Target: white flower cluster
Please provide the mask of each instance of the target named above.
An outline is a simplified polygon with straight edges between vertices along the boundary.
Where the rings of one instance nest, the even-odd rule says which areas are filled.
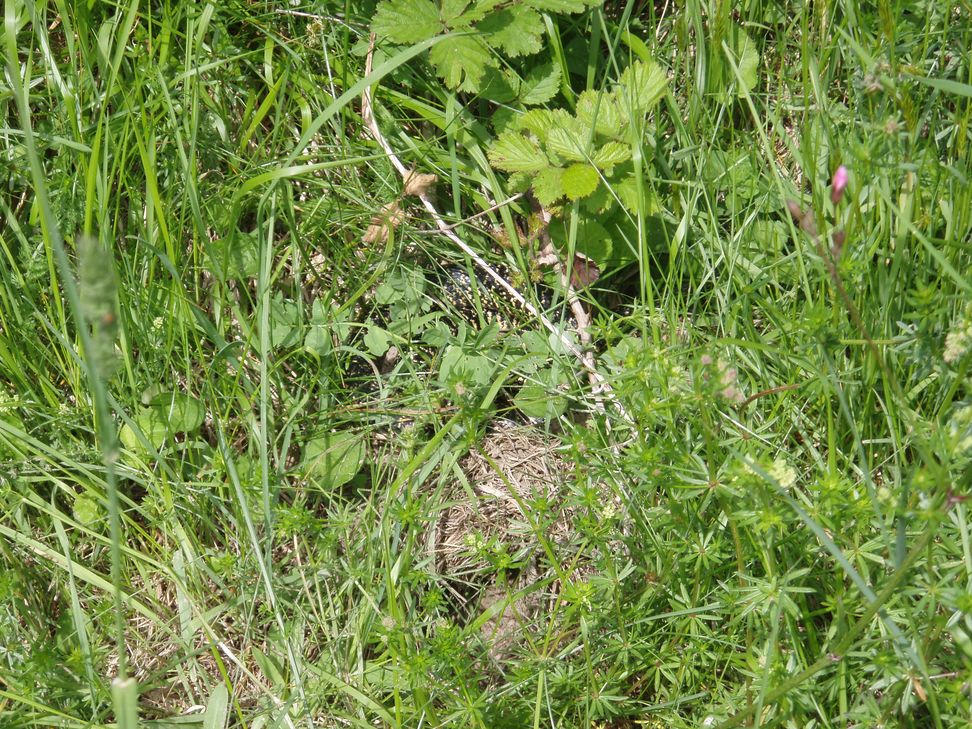
[[[972,350],[972,304],[969,304],[953,324],[946,337],[943,358],[946,363],[952,364],[958,361]]]
[[[954,412],[948,423],[948,427],[954,449],[956,454],[964,454],[972,452],[972,404],[967,404]]]

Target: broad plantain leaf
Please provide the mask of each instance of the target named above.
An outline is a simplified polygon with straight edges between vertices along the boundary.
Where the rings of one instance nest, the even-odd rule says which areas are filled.
[[[308,441],[304,446],[302,464],[305,475],[316,481],[317,485],[326,490],[336,489],[347,483],[356,475],[365,459],[365,446],[361,435],[347,431],[324,433]]]

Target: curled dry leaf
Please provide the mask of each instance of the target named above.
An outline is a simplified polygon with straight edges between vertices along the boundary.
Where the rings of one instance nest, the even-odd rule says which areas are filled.
[[[574,258],[571,276],[571,287],[575,289],[582,289],[592,284],[597,281],[601,273],[599,268],[593,260],[582,254],[576,253]]]
[[[418,173],[414,168],[408,175],[404,182],[403,195],[422,197],[426,195],[430,192],[437,181],[437,176],[433,174]]]
[[[362,238],[362,243],[369,244],[385,242],[393,231],[404,219],[404,212],[401,208],[399,201],[396,200],[385,205],[379,213],[372,218],[371,223]]]

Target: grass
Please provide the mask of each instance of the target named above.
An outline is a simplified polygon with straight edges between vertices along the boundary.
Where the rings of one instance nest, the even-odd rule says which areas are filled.
[[[540,59],[564,69],[561,92],[548,105],[570,107],[581,90],[609,90],[640,46],[668,69],[668,91],[639,139],[645,204],[616,233],[614,263],[588,291],[598,369],[614,392],[602,410],[576,361],[522,312],[512,331],[464,322],[442,297],[441,270],[468,262],[413,199],[359,118],[372,3],[8,3],[2,32],[0,232],[0,726],[187,726],[763,727],[960,726],[972,716],[972,557],[967,500],[972,482],[972,191],[970,168],[972,7],[939,3],[764,3],[622,4],[546,19]],[[536,276],[536,222],[525,198],[471,220],[514,191],[508,176],[487,163],[496,107],[438,82],[426,64],[425,43],[397,50],[380,43],[373,76],[377,123],[404,164],[438,175],[437,208],[475,250]],[[404,213],[387,240],[362,243],[366,231],[396,200]],[[562,206],[566,248],[590,243],[578,206]],[[851,174],[841,199],[831,200],[831,177],[840,164]],[[748,64],[741,30],[759,55]]]

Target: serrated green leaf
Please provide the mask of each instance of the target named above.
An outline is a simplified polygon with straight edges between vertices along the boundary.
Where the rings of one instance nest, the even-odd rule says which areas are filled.
[[[562,158],[571,161],[585,161],[589,158],[585,151],[589,141],[589,136],[584,134],[579,124],[572,123],[567,126],[555,126],[548,131],[546,143],[548,151],[552,152]]]
[[[555,201],[564,196],[564,191],[561,179],[564,171],[562,168],[549,166],[540,171],[533,180],[533,190],[538,202],[545,207],[552,205]]]
[[[435,4],[429,0],[389,0],[379,3],[372,25],[372,31],[378,36],[402,44],[412,44],[431,38],[444,29],[439,16],[439,11]]]
[[[541,142],[545,142],[549,131],[554,128],[568,126],[571,122],[571,116],[563,109],[548,110],[544,109],[535,109],[522,114],[517,123],[518,127],[535,135]]]
[[[497,7],[509,1],[507,0],[478,0],[473,7],[465,11],[462,16],[461,21],[465,23],[470,24],[477,22],[485,17]]]
[[[610,170],[615,166],[623,163],[629,160],[631,156],[631,149],[629,145],[619,142],[613,141],[609,141],[599,147],[592,156],[592,161],[595,166],[602,170]]]
[[[525,193],[530,187],[533,175],[533,173],[517,172],[510,175],[507,180],[507,190],[512,193],[523,192]]]
[[[576,13],[583,12],[589,5],[593,5],[598,0],[524,0],[525,4],[542,12],[557,13]]]
[[[504,171],[515,172],[535,173],[548,166],[548,161],[546,157],[534,141],[519,133],[511,132],[503,132],[488,150],[487,155],[492,165]]]
[[[546,64],[533,68],[524,76],[519,89],[519,101],[526,106],[542,104],[548,102],[556,95],[560,88],[561,74],[560,67],[553,64]]]
[[[486,74],[485,81],[479,93],[481,97],[500,104],[508,104],[517,98],[520,88],[520,81],[516,75],[505,70],[501,73],[494,71]]]
[[[445,39],[433,46],[430,52],[430,61],[435,66],[437,74],[443,79],[449,88],[478,93],[487,70],[493,63],[489,50],[479,39],[468,36],[459,36]]]
[[[583,199],[581,203],[581,210],[582,214],[594,216],[598,216],[606,212],[615,206],[616,201],[613,193],[606,185],[599,185],[591,195]]]
[[[312,479],[324,490],[331,490],[341,487],[352,479],[360,469],[365,457],[364,441],[360,435],[347,431],[333,433],[326,433],[309,440],[304,446],[302,464],[305,474]]]
[[[511,131],[516,129],[516,124],[519,114],[513,109],[507,106],[501,106],[495,110],[490,119],[490,122],[496,134],[500,134],[506,131]]]
[[[736,96],[742,96],[749,92],[755,87],[758,77],[759,55],[755,44],[740,26],[733,24],[726,40],[732,53],[739,72],[738,79],[733,74],[732,78],[736,80]]]
[[[467,23],[463,23],[462,17],[471,0],[441,0],[441,17],[445,24],[451,28],[462,27],[466,27]]]
[[[593,127],[598,134],[609,137],[620,137],[623,127],[623,120],[614,95],[589,90],[580,94],[577,100],[576,113],[578,120],[588,128]]]
[[[597,171],[593,166],[583,163],[578,163],[566,168],[561,177],[561,182],[565,195],[571,200],[576,200],[586,197],[595,191],[600,181],[600,177]]]
[[[623,109],[639,114],[643,114],[652,108],[664,95],[667,85],[667,78],[664,72],[658,64],[639,61],[629,66],[622,74],[617,89],[618,97]]]
[[[541,38],[544,32],[543,20],[538,12],[524,5],[513,5],[493,12],[477,24],[476,28],[487,36],[487,41],[490,45],[499,48],[511,57],[536,54],[542,47]]]

